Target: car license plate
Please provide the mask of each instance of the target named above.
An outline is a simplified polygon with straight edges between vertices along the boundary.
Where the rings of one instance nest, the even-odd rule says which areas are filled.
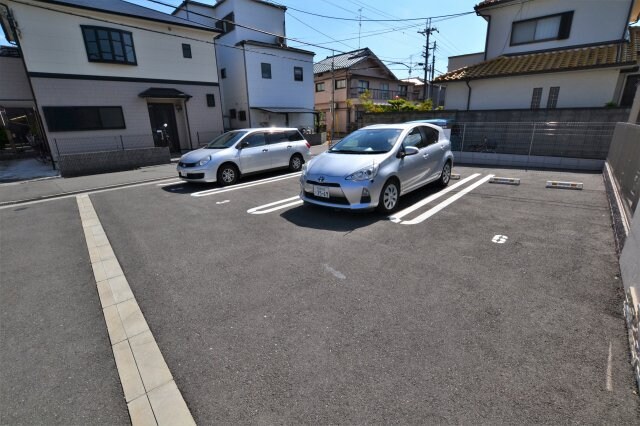
[[[321,186],[314,186],[314,195],[318,197],[327,198],[331,197],[330,196],[329,191],[329,187]]]

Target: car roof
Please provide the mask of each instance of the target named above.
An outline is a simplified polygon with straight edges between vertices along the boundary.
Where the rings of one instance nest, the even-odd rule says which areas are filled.
[[[298,129],[296,128],[284,127],[263,127],[261,128],[251,128],[235,129],[232,131],[240,131],[255,132],[262,131],[266,132],[281,131],[298,131]]]
[[[412,128],[418,125],[422,125],[435,128],[440,130],[440,127],[431,123],[419,123],[405,123],[383,124],[379,124],[367,126],[361,129],[397,129],[404,130]]]

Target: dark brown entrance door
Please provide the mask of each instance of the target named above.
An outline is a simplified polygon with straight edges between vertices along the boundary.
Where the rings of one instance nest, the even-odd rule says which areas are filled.
[[[177,153],[181,151],[176,122],[174,105],[169,103],[149,103],[148,107],[153,135],[156,146],[168,146],[171,152]]]

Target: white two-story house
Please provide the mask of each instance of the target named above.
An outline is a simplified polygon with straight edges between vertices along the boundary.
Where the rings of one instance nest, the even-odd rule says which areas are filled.
[[[0,12],[6,38],[20,48],[30,86],[53,155],[94,151],[98,149],[136,148],[168,145],[171,151],[178,152],[196,148],[203,136],[210,138],[223,132],[221,97],[218,79],[214,38],[221,31],[121,0],[0,0]]]
[[[225,128],[260,127],[271,126],[314,127],[313,66],[313,52],[287,46],[285,19],[285,7],[258,0],[220,0],[213,4],[186,0],[173,12],[174,16],[205,25],[217,27],[223,32],[215,39],[220,81],[222,90]]]
[[[476,13],[487,21],[488,25],[484,52],[450,58],[449,71],[433,80],[447,86],[445,108],[462,110],[559,108],[578,107],[630,106],[640,77],[638,62],[640,46],[640,27],[630,27],[629,23],[639,20],[640,1],[633,0],[484,0],[475,7]]]

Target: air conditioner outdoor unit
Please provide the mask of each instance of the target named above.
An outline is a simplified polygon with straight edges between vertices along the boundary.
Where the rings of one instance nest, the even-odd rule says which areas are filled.
[[[276,39],[276,43],[280,45],[281,46],[285,46],[286,44],[286,38],[281,36],[277,36]]]

